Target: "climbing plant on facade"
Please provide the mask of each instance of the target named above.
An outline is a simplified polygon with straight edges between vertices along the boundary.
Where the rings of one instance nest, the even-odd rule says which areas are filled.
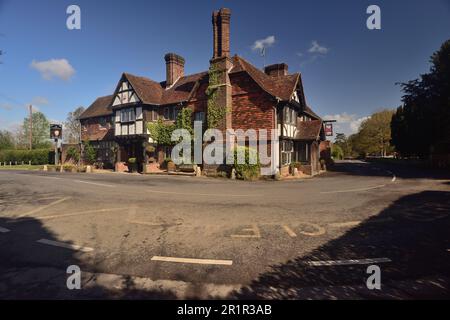
[[[219,105],[217,101],[218,93],[218,88],[220,87],[219,78],[219,74],[221,71],[217,69],[214,65],[211,65],[209,72],[209,85],[206,91],[206,94],[208,98],[207,103],[207,124],[209,129],[217,128],[221,123],[225,117],[227,111],[224,107]]]

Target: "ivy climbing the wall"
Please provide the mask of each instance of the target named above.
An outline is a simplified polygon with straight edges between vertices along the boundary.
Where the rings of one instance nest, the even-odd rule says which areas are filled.
[[[220,70],[217,70],[216,66],[211,65],[209,72],[209,85],[206,91],[206,94],[208,98],[207,105],[207,124],[209,129],[214,129],[219,127],[226,115],[226,111],[227,111],[225,107],[219,105],[217,101],[218,93],[218,89],[220,86],[219,80],[219,76]]]

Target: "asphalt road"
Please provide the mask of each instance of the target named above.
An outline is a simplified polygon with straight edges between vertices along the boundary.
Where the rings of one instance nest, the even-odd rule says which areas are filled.
[[[387,298],[391,299],[436,298],[450,298],[450,179],[441,173],[429,172],[412,168],[385,166],[355,161],[338,163],[332,171],[311,179],[276,182],[272,181],[247,182],[218,179],[171,176],[149,176],[122,174],[82,174],[21,171],[0,171],[0,298],[138,298],[161,299],[188,298],[347,299]],[[367,266],[377,264],[381,271],[381,290],[369,290],[366,286]],[[82,273],[81,290],[69,290],[66,285],[68,275],[65,270],[71,265],[79,266]]]

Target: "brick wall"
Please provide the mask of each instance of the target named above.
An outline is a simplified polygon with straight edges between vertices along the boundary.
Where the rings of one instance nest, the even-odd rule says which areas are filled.
[[[100,125],[100,117],[96,117],[98,118],[93,118],[81,120],[81,138],[84,142],[84,140],[91,140],[89,141],[98,140],[112,140],[114,136],[114,129],[110,122],[107,120],[105,126]],[[106,119],[110,118],[110,116]]]

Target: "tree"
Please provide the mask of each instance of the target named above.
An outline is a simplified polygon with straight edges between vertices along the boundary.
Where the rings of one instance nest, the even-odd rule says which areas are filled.
[[[344,157],[348,157],[352,156],[352,148],[350,143],[348,139],[344,133],[337,133],[336,136],[334,144],[335,145],[339,146],[342,152],[343,156]]]
[[[81,129],[81,125],[79,119],[80,115],[85,111],[85,107],[80,106],[73,111],[68,113],[68,115],[65,122],[64,123],[64,128],[63,132],[64,136],[64,139],[66,143],[80,143],[81,139],[80,133]]]
[[[335,143],[332,145],[332,149],[331,154],[333,159],[335,159],[342,160],[344,157],[344,152],[341,147],[341,146]]]
[[[13,149],[15,146],[13,134],[11,132],[4,130],[0,130],[0,150],[2,150]]]
[[[49,137],[50,123],[42,112],[34,112],[32,115],[32,149],[38,149],[47,148],[51,147],[51,143]],[[23,123],[21,130],[21,139],[23,142],[26,141],[29,143],[29,134],[30,128],[29,121],[29,117],[25,117]]]
[[[392,142],[400,153],[405,156],[417,156],[423,158],[434,152],[450,153],[450,149],[450,103],[450,39],[442,44],[440,49],[431,56],[431,65],[429,73],[423,74],[417,79],[401,84],[404,95],[402,99],[403,104],[397,110],[392,119]]]
[[[84,144],[84,158],[87,163],[91,165],[95,163],[97,159],[97,153],[93,146],[88,142],[90,141],[85,141]]]
[[[391,121],[394,111],[390,110],[384,110],[373,114],[366,120],[362,123],[358,132],[350,137],[349,140],[353,152],[360,156],[365,156],[369,154],[383,156],[383,157],[393,152],[393,148],[390,143],[391,139]]]

